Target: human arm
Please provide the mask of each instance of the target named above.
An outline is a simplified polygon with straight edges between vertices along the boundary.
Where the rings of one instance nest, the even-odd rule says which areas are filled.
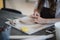
[[[52,23],[59,22],[60,20],[60,18],[46,18],[48,19],[44,18],[38,17],[38,19],[35,19],[37,20],[33,22],[42,23]]]

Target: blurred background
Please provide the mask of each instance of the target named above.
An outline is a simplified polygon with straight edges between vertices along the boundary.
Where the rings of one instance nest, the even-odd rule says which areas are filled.
[[[7,8],[15,9],[20,11],[25,15],[31,15],[33,12],[34,8],[34,4],[36,0],[5,0],[6,5],[6,9]]]
[[[3,0],[0,0],[0,9],[3,8]]]

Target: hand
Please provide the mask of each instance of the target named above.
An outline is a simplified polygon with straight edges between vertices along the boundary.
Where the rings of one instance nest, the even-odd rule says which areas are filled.
[[[33,18],[33,22],[36,23],[38,23],[39,22],[40,14],[36,11],[33,13],[34,14],[29,17]]]
[[[35,18],[41,17],[40,16],[40,15],[37,11],[33,13],[30,17]]]
[[[34,24],[36,22],[37,24],[38,20],[38,17],[40,17],[39,13],[36,12],[30,16],[33,20]]]
[[[33,22],[36,23],[45,23],[46,21],[46,19],[41,18],[39,13],[37,12],[39,11],[34,11],[33,15],[30,16],[33,18]]]

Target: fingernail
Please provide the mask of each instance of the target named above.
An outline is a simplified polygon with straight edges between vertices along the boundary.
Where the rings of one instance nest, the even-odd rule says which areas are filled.
[[[35,24],[38,24],[36,21]]]

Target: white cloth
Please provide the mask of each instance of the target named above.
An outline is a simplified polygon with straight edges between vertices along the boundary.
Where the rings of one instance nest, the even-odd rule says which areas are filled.
[[[49,4],[48,0],[45,0],[44,7],[49,8],[50,7]]]
[[[52,34],[48,35],[37,36],[28,38],[22,39],[23,40],[46,40],[46,39],[54,37],[54,35]]]
[[[57,5],[56,9],[57,7],[55,17],[58,18],[60,18],[60,0],[57,0]]]

